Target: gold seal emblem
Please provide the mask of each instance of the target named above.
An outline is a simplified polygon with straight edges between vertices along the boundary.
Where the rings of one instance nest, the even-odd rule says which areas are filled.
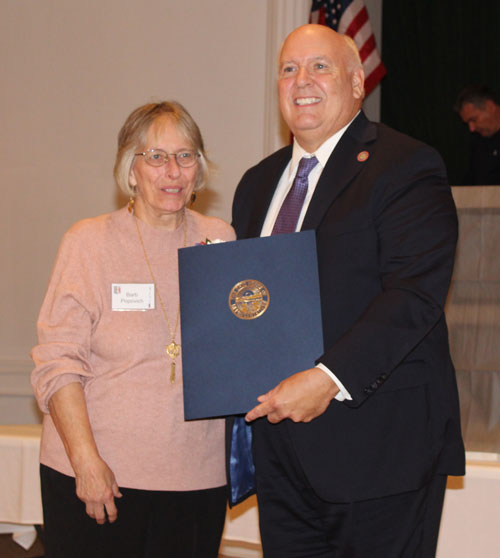
[[[270,297],[269,292],[265,285],[258,280],[248,279],[237,283],[232,289],[229,296],[229,307],[232,313],[239,319],[250,320],[260,317],[267,309],[269,305]]]

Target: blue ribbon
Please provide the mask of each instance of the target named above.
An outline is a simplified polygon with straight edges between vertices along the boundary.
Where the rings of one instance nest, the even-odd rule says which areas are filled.
[[[251,427],[246,422],[243,417],[235,417],[232,432],[231,442],[230,463],[231,503],[233,505],[241,501],[255,492],[255,467],[253,462],[252,449],[252,434]]]

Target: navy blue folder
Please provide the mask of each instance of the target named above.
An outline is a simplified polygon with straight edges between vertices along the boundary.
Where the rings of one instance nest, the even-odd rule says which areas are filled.
[[[183,375],[185,419],[193,419],[246,413],[258,403],[257,396],[267,392],[285,378],[295,373],[312,367],[323,351],[317,258],[314,230],[296,233],[184,248],[179,250],[179,268]]]

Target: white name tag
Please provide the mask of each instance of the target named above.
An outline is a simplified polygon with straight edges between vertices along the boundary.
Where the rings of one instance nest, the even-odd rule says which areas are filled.
[[[112,307],[112,311],[143,311],[155,308],[155,295],[154,284],[117,284],[115,283],[111,285]]]

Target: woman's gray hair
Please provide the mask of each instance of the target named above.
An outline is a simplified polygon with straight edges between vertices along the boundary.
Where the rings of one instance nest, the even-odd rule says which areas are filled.
[[[114,168],[114,176],[116,184],[127,197],[136,197],[136,188],[130,184],[130,173],[134,160],[135,154],[143,150],[145,145],[146,136],[151,125],[160,117],[167,116],[175,123],[179,131],[192,146],[195,151],[200,154],[198,161],[198,169],[194,188],[195,192],[207,185],[214,165],[206,156],[203,139],[198,126],[187,110],[179,103],[175,101],[164,101],[156,103],[150,103],[139,107],[130,114],[118,134],[118,146]]]

